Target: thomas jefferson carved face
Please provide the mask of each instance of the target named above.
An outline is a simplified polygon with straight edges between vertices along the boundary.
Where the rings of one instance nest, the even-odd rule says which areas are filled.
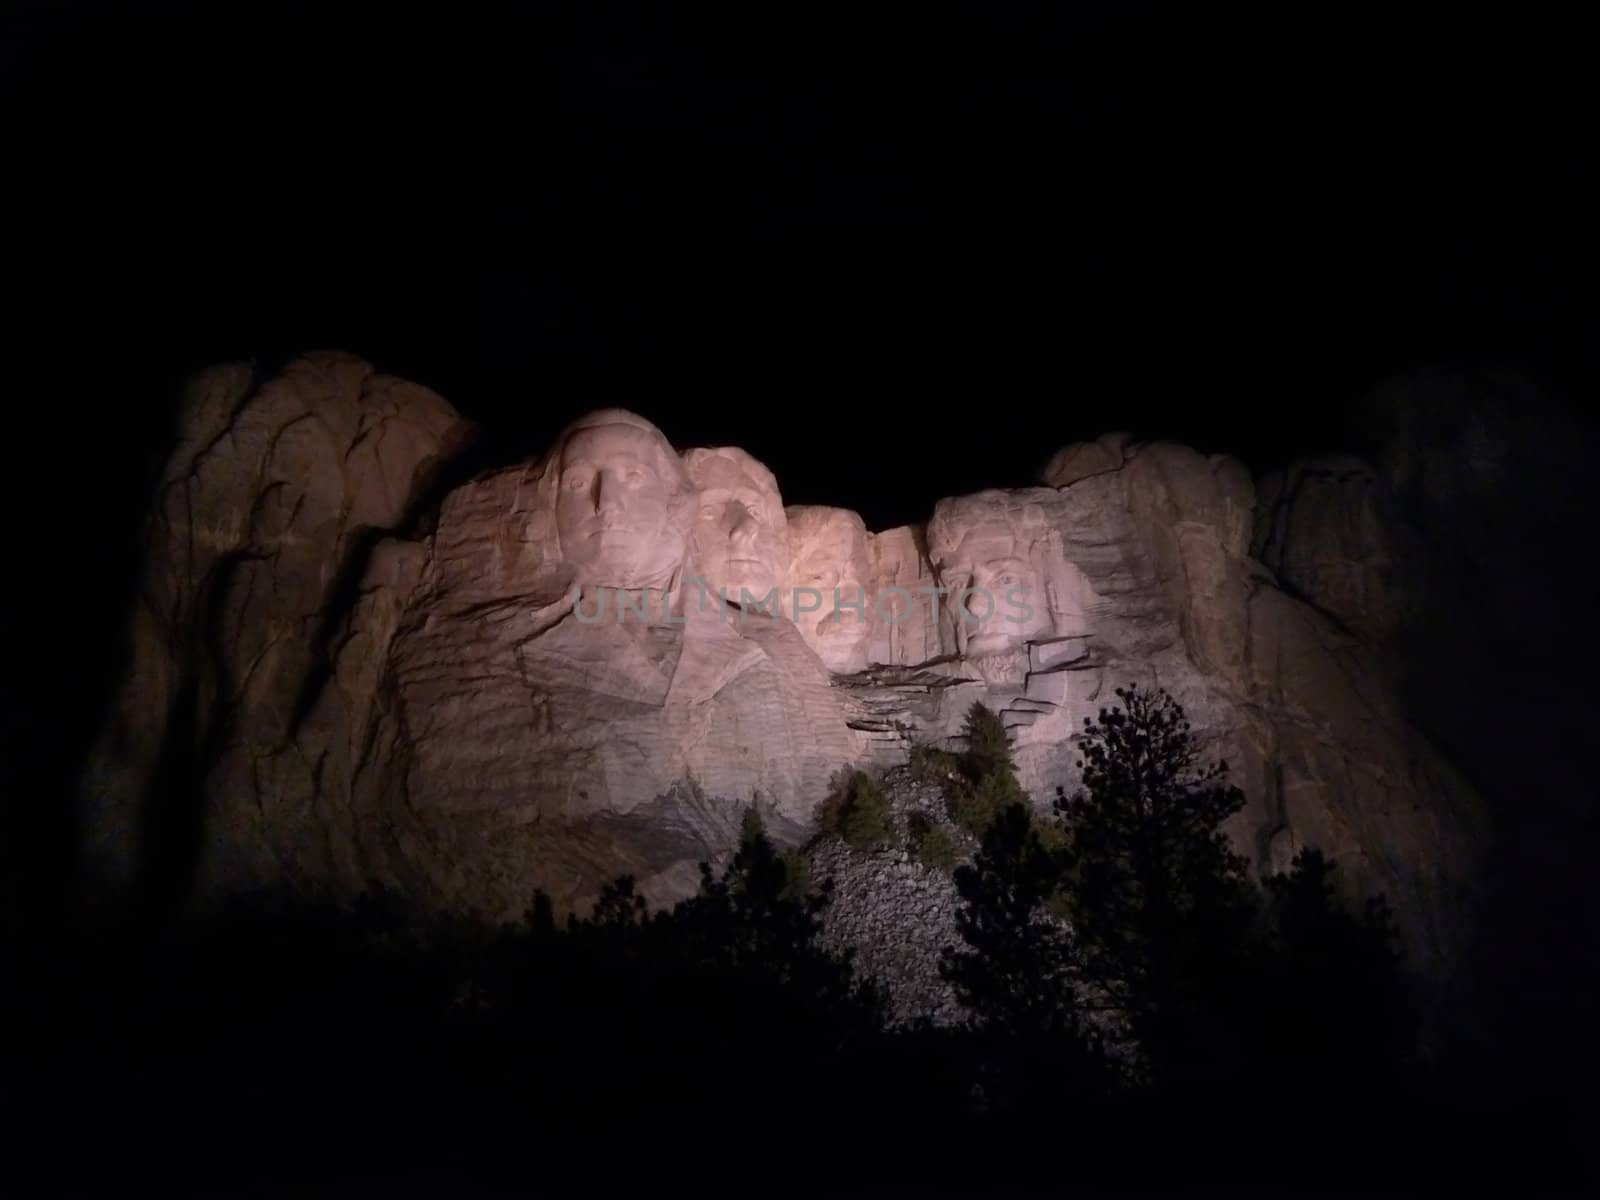
[[[1028,523],[1004,492],[988,492],[938,504],[929,531],[930,552],[942,586],[951,590],[947,600],[964,634],[964,657],[973,658],[1004,653],[1054,631],[1043,576],[1035,560],[1035,535],[1029,532]]]
[[[677,457],[662,434],[642,418],[613,410],[591,415],[571,428],[559,447],[555,505],[557,528],[562,556],[576,567],[581,584],[625,588],[666,587],[681,564],[685,548],[684,507],[691,488]]]
[[[831,672],[849,673],[865,669],[873,598],[867,591],[871,570],[866,529],[860,517],[848,510],[821,506],[797,506],[788,510],[790,542],[794,558],[787,577],[787,608],[808,643]],[[838,601],[863,603],[863,608],[837,606]]]
[[[788,553],[787,521],[774,477],[763,465],[738,448],[693,449],[684,457],[687,472],[699,490],[699,505],[693,540],[696,564],[711,592],[724,591],[729,602],[737,603],[746,589],[758,603],[781,584]]]

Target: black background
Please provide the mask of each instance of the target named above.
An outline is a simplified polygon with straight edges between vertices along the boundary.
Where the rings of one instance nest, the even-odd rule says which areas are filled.
[[[183,373],[223,358],[272,362],[310,348],[344,348],[440,391],[511,454],[537,448],[572,413],[616,403],[653,417],[678,444],[738,442],[774,467],[790,501],[856,506],[874,527],[921,518],[939,495],[1025,481],[1054,446],[1119,428],[1241,454],[1254,466],[1359,439],[1350,406],[1387,374],[1439,361],[1516,367],[1562,395],[1587,396],[1596,375],[1590,84],[1575,27],[1469,22],[1465,12],[1293,6],[1294,15],[1138,6],[739,6],[159,4],[28,4],[14,10],[6,41],[13,281],[25,325],[15,356],[37,367],[49,443],[78,457],[160,447],[165,409]]]

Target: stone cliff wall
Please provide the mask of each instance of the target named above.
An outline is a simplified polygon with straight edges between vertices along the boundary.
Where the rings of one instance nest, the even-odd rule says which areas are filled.
[[[312,355],[268,381],[225,367],[198,379],[147,532],[146,571],[129,635],[133,664],[84,783],[101,881],[128,886],[175,827],[188,828],[200,896],[284,878],[347,892],[385,883],[428,903],[514,917],[542,887],[564,907],[583,907],[607,879],[628,871],[662,902],[693,889],[696,863],[731,846],[744,806],[759,805],[781,841],[803,840],[835,770],[848,765],[892,766],[916,742],[952,743],[974,700],[1003,713],[1025,783],[1041,801],[1076,782],[1074,735],[1123,685],[1146,682],[1170,690],[1251,799],[1233,835],[1261,870],[1285,867],[1297,848],[1316,844],[1345,866],[1352,886],[1388,892],[1425,958],[1449,953],[1463,926],[1485,834],[1476,794],[1408,722],[1395,696],[1385,641],[1401,602],[1383,584],[1404,562],[1358,462],[1312,465],[1266,483],[1266,512],[1238,461],[1114,435],[1057,453],[1036,487],[943,500],[925,525],[870,534],[825,510],[795,514],[793,538],[771,473],[737,450],[682,457],[643,419],[610,411],[574,424],[541,460],[487,473],[433,497],[429,485],[471,432],[442,399],[344,355]],[[794,623],[796,588],[859,576],[876,618],[856,626],[836,606]],[[1006,622],[964,611],[961,590],[1001,595],[1027,599]],[[776,613],[740,608],[738,581],[783,580]],[[608,591],[646,616],[588,620]]]

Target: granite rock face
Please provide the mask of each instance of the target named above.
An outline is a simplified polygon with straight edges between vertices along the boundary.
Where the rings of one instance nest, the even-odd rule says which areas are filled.
[[[1407,564],[1415,564],[1420,547],[1396,518],[1388,490],[1374,465],[1359,457],[1347,454],[1299,461],[1262,479],[1259,489],[1259,516],[1253,544],[1253,555],[1273,569],[1280,583],[1370,642],[1380,643],[1397,629],[1412,598],[1405,594]]]
[[[127,675],[84,782],[90,862],[113,889],[131,882],[178,824],[194,828],[197,869],[229,880],[323,874],[337,854],[335,829],[356,824],[346,796],[330,797],[317,782],[329,755],[345,753],[356,726],[332,712],[352,689],[370,703],[385,618],[392,626],[421,567],[417,557],[376,544],[381,534],[410,524],[435,472],[466,445],[472,430],[439,396],[341,354],[317,354],[294,361],[276,378],[258,381],[247,367],[222,367],[196,377],[184,398],[175,449],[162,476],[145,531],[147,562],[132,618]],[[367,629],[352,642],[341,621],[353,599],[368,615]],[[307,705],[320,696],[324,719],[307,726]],[[328,657],[337,651],[343,677],[326,678]]]
[[[844,509],[785,509],[770,471],[734,447],[678,453],[643,417],[611,409],[574,422],[540,460],[479,475],[440,494],[430,484],[470,431],[440,398],[341,355],[302,359],[265,383],[229,367],[199,379],[147,533],[147,574],[130,638],[132,669],[84,785],[102,875],[115,887],[144,867],[138,831],[161,819],[190,823],[200,895],[283,878],[349,892],[381,882],[431,904],[515,917],[542,888],[564,908],[583,908],[614,875],[631,872],[660,903],[692,890],[698,862],[731,848],[745,807],[758,806],[780,843],[805,841],[833,773],[848,765],[893,769],[918,742],[954,746],[966,711],[979,699],[1004,715],[1025,784],[1041,804],[1076,782],[1075,736],[1120,687],[1140,682],[1169,689],[1251,799],[1232,834],[1261,870],[1283,868],[1298,848],[1315,844],[1344,865],[1352,886],[1387,892],[1424,957],[1448,954],[1462,922],[1484,836],[1477,797],[1400,712],[1382,647],[1403,605],[1387,582],[1405,562],[1364,464],[1332,462],[1266,484],[1267,513],[1238,461],[1116,435],[1056,453],[1038,486],[942,500],[926,525],[872,533]]]
[[[1586,787],[1579,749],[1594,718],[1592,648],[1570,635],[1594,610],[1597,590],[1567,549],[1586,540],[1594,517],[1593,432],[1521,377],[1480,372],[1433,370],[1402,377],[1377,390],[1368,405],[1371,448],[1362,455],[1330,456],[1292,464],[1261,479],[1251,555],[1270,568],[1282,587],[1378,650],[1392,688],[1427,721],[1451,754],[1494,794],[1522,793],[1525,808],[1530,787],[1573,792]],[[1507,739],[1526,746],[1542,767],[1531,775],[1493,747]]]
[[[1011,732],[1023,784],[1041,801],[1077,781],[1075,742],[1084,720],[1115,701],[1114,689],[1134,683],[1165,688],[1180,701],[1213,756],[1226,759],[1249,802],[1230,833],[1260,871],[1285,869],[1299,849],[1316,845],[1336,861],[1353,890],[1385,892],[1399,911],[1421,959],[1447,952],[1468,914],[1474,874],[1486,835],[1481,803],[1459,773],[1407,722],[1390,689],[1384,660],[1373,644],[1327,614],[1285,592],[1250,553],[1255,489],[1240,463],[1172,444],[1118,445],[1119,464],[1077,476],[1065,486],[986,493],[939,503],[926,534],[934,576],[955,598],[974,585],[998,598],[1007,585],[1044,601],[1009,630],[964,623],[957,604],[948,604],[940,634],[945,657],[914,669],[883,669],[839,682],[874,707],[879,726],[910,730],[904,741],[931,740],[954,749],[964,713],[975,699],[1000,712]],[[1055,464],[1085,457],[1069,448]],[[896,712],[884,697],[903,701]]]
[[[1252,554],[1274,572],[1284,590],[1353,635],[1382,674],[1383,694],[1409,716],[1426,723],[1429,734],[1493,807],[1495,837],[1485,875],[1493,880],[1495,911],[1487,916],[1478,974],[1511,993],[1541,996],[1550,1006],[1593,1007],[1565,955],[1528,930],[1558,930],[1563,945],[1594,945],[1600,936],[1600,920],[1579,847],[1591,844],[1594,830],[1591,735],[1600,714],[1592,684],[1600,665],[1590,639],[1574,636],[1593,617],[1600,593],[1575,547],[1588,543],[1594,523],[1596,430],[1579,407],[1514,374],[1453,367],[1414,372],[1387,382],[1367,400],[1363,453],[1294,463],[1261,479]],[[1521,1040],[1530,1034],[1519,1017],[1504,1034]]]

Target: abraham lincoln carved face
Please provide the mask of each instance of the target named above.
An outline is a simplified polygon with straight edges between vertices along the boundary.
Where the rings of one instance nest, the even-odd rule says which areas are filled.
[[[930,555],[941,584],[948,589],[964,658],[978,658],[1011,652],[1038,638],[1051,636],[1053,623],[1046,592],[1047,582],[1037,557],[1044,534],[1042,515],[1004,491],[993,490],[939,502],[927,529]]]

